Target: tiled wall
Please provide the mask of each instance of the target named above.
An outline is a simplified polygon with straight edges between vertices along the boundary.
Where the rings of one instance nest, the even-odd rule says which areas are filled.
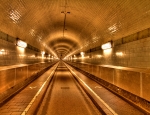
[[[81,72],[88,77],[95,80],[96,81],[105,87],[114,92],[118,94],[122,97],[129,100],[137,106],[141,107],[139,108],[144,108],[145,110],[150,111],[150,95],[149,97],[150,93],[149,91],[150,87],[149,81],[150,83],[150,75],[149,70],[143,71],[143,69],[129,68],[121,67],[123,68],[112,66],[98,66],[90,64],[66,62],[69,64],[73,66],[77,70]]]
[[[54,62],[43,63],[39,63],[27,65],[25,65],[17,67],[18,66],[9,67],[6,69],[1,69],[0,72],[0,102],[1,102],[0,104],[4,104],[2,103],[4,102],[11,96],[15,94],[32,81],[36,78],[38,77],[50,68],[54,66],[54,65],[57,66],[57,62],[53,61]]]
[[[92,64],[109,65],[122,66],[129,67],[146,68],[150,68],[150,37],[142,39],[135,41],[134,41],[127,43],[116,46],[115,46],[111,49],[103,51],[104,50],[100,50],[93,52],[85,54],[85,57],[83,58],[82,59],[79,55],[75,60],[73,57],[72,61],[77,62],[94,63]],[[91,58],[89,58],[89,55],[92,55]]]
[[[49,61],[53,61],[49,59],[43,59],[39,57],[38,56],[41,56],[40,52],[38,52],[31,50],[27,48],[23,49],[25,48],[21,48],[17,46],[16,46],[14,42],[9,42],[3,39],[0,39],[0,66],[10,65],[19,64],[31,64],[35,63]],[[36,58],[35,55],[36,54],[38,55]]]

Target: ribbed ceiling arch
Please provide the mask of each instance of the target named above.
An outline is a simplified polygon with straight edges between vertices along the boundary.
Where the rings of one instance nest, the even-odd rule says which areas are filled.
[[[150,19],[150,0],[135,0],[137,1],[131,0],[98,0],[0,0],[0,31],[4,32],[9,35],[15,38],[18,37],[26,42],[31,45],[41,50],[45,50],[46,52],[54,55],[55,53],[59,57],[59,53],[63,51],[64,53],[64,57],[71,54],[73,55],[73,52],[78,53],[81,51],[88,50],[91,48],[98,46],[110,40],[115,40],[119,39],[123,37],[134,33],[150,27],[149,19]]]

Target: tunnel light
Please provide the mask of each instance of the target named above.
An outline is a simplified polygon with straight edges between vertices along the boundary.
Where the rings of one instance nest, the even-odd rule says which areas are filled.
[[[33,58],[36,56],[34,55],[29,56],[32,58]]]
[[[85,53],[84,52],[80,52],[80,53],[82,57]]]
[[[100,47],[104,50],[107,49],[108,49],[112,47],[112,42],[108,42],[104,44]]]
[[[97,58],[101,58],[103,56],[101,55],[97,55],[96,54]]]
[[[23,54],[18,55],[21,57],[25,57],[25,55]]]
[[[16,45],[20,47],[25,48],[27,47],[27,43],[19,39],[17,39],[17,41]]]
[[[41,51],[41,54],[44,55],[46,53],[43,51]]]
[[[3,49],[1,49],[0,52],[0,54],[5,54],[5,50]]]
[[[84,52],[80,52],[82,58],[84,58],[85,53]]]
[[[119,56],[123,56],[123,53],[121,52],[116,52],[116,55]]]

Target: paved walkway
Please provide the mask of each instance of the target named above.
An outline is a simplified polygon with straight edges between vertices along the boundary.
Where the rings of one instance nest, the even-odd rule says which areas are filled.
[[[0,108],[0,115],[21,115],[22,113],[30,102],[35,95],[38,91],[42,85],[48,77],[52,71],[53,71],[56,66],[55,64],[55,66],[51,68],[42,75],[37,79],[30,84],[20,92],[16,95],[14,97],[1,107]]]
[[[143,113],[139,110],[136,108],[135,108],[123,100],[112,93],[106,89],[105,88],[94,81],[93,81],[89,78],[77,71],[75,69],[68,65],[71,69],[72,70],[73,70],[75,74],[87,84],[101,99],[108,105],[110,106],[108,107],[112,107],[110,108],[116,112],[114,113],[117,113],[119,115],[144,115],[144,113]]]

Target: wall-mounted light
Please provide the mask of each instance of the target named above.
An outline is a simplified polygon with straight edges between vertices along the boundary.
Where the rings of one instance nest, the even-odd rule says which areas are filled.
[[[41,52],[42,57],[40,58],[44,58],[45,51],[41,51]]]
[[[1,49],[0,52],[0,54],[5,54],[5,50],[3,49]]]
[[[119,56],[123,56],[123,53],[121,52],[116,52],[116,55]]]
[[[45,51],[41,51],[41,54],[44,55],[45,53]]]
[[[103,56],[101,55],[96,55],[97,58],[101,58]]]
[[[17,42],[16,45],[20,47],[25,48],[27,47],[27,43],[17,38]]]
[[[84,52],[80,52],[80,53],[82,57],[85,53]]]
[[[103,50],[108,49],[112,47],[112,41],[108,42],[102,45],[101,47]]]
[[[85,53],[84,52],[80,52],[82,58],[84,58]]]

